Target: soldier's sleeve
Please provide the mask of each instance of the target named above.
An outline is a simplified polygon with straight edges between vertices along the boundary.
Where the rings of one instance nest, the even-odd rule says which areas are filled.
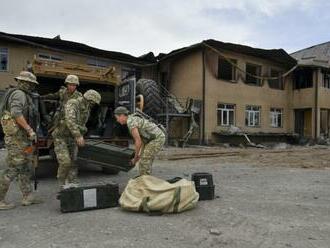
[[[26,95],[23,91],[19,90],[17,90],[13,92],[9,99],[8,103],[10,112],[12,117],[15,118],[20,117],[18,116],[23,116],[23,111],[24,107],[27,103],[27,99]]]
[[[127,126],[129,130],[132,130],[134,128],[141,128],[143,123],[143,122],[142,118],[134,116],[130,117],[129,117],[127,121]]]
[[[72,135],[76,138],[82,136],[78,123],[77,117],[79,109],[78,103],[74,100],[69,100],[65,106],[65,119],[66,125],[70,131]]]
[[[54,93],[50,93],[42,96],[43,99],[52,100],[59,100],[60,98],[60,96],[63,90],[63,88],[61,88],[61,89]]]

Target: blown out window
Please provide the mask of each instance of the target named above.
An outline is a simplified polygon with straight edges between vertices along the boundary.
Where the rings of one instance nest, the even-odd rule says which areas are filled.
[[[0,48],[0,71],[8,71],[8,48]]]
[[[237,61],[232,59],[228,60],[227,60],[223,58],[219,58],[218,63],[218,79],[221,79],[229,81],[236,81],[236,69],[234,65],[238,62]]]

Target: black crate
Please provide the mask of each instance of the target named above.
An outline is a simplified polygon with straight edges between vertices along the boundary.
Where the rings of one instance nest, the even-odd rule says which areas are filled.
[[[114,207],[118,206],[119,194],[119,189],[118,184],[105,184],[107,185],[88,186],[73,188],[64,189],[59,193],[58,198],[60,201],[60,209],[63,213],[89,210],[107,208]]]
[[[214,186],[196,186],[196,190],[199,194],[199,201],[208,200],[213,200],[215,196],[214,194],[215,188]]]
[[[214,199],[214,195],[215,187],[213,183],[213,178],[211,174],[207,173],[196,173],[192,174],[192,181],[194,181],[196,189],[196,190],[199,194],[199,200],[212,200]]]
[[[81,160],[97,164],[103,167],[108,168],[115,170],[122,171],[128,171],[135,167],[131,165],[131,160],[134,156],[134,149],[126,147],[122,147],[104,142],[95,140],[88,140],[84,147],[80,148],[78,154],[78,159]]]

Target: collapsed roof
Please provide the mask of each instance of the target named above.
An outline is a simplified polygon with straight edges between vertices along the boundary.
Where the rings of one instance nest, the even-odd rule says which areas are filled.
[[[92,56],[124,62],[138,64],[143,64],[150,63],[150,61],[146,60],[142,57],[141,58],[135,57],[129,54],[119,52],[103,50],[86,45],[85,44],[61,39],[59,35],[54,38],[48,38],[33,36],[15,34],[11,34],[2,32],[0,32],[0,39],[5,40],[32,45],[32,46],[41,47],[60,50],[63,51]]]
[[[212,47],[220,52],[224,50],[238,53],[260,58],[264,59],[283,65],[287,67],[292,67],[296,65],[297,61],[288,54],[285,50],[281,49],[265,49],[255,48],[248,46],[238,44],[221,42],[213,39],[209,39],[202,42],[186,47],[174,50],[167,54],[160,54],[158,57],[159,60],[164,60],[171,57],[176,56],[180,54],[188,53],[206,46],[207,45]]]
[[[330,68],[330,42],[325,42],[327,43],[324,43],[307,48],[298,51],[291,54],[291,56],[297,59],[299,65],[302,66],[308,66],[317,67]]]

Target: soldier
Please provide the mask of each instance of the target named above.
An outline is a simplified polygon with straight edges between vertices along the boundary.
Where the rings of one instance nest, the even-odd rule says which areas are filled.
[[[78,150],[77,146],[84,146],[85,142],[83,136],[87,131],[86,124],[89,117],[91,108],[96,104],[100,104],[101,100],[100,94],[94,90],[88,90],[83,96],[76,99],[70,99],[64,107],[64,119],[59,122],[59,124],[52,133],[54,139],[55,151],[59,166],[57,176],[60,188],[62,188],[67,182],[72,186],[76,186],[78,183],[78,168],[75,164],[76,157]]]
[[[62,86],[59,91],[42,96],[41,97],[42,100],[57,100],[59,101],[59,105],[53,119],[52,124],[51,130],[53,130],[59,123],[64,117],[64,107],[68,100],[71,99],[77,99],[77,98],[82,96],[82,94],[76,89],[79,85],[79,78],[75,75],[68,75],[65,80],[66,87]]]
[[[165,141],[165,131],[159,126],[158,126],[153,122],[147,119],[142,115],[138,113],[133,114],[129,115],[128,109],[124,107],[117,107],[114,113],[117,121],[122,125],[127,125],[128,129],[134,140],[135,150],[135,156],[132,160],[132,164],[134,165],[138,162],[140,176],[143,175],[150,175],[152,171],[152,164],[157,153],[161,150],[164,145]]]
[[[31,175],[29,154],[27,153],[27,149],[31,143],[31,141],[36,141],[36,133],[30,125],[29,122],[31,116],[36,118],[34,105],[30,94],[38,83],[35,76],[31,73],[26,71],[22,71],[19,76],[14,79],[18,82],[17,87],[9,89],[6,93],[1,104],[0,108],[1,124],[5,135],[4,139],[8,154],[7,157],[7,162],[8,168],[3,171],[0,175],[0,210],[15,208],[15,205],[5,202],[5,198],[11,183],[15,178],[17,179],[22,196],[22,205],[26,206],[34,204],[41,203],[41,201],[34,197],[32,193],[32,188],[30,180]]]

